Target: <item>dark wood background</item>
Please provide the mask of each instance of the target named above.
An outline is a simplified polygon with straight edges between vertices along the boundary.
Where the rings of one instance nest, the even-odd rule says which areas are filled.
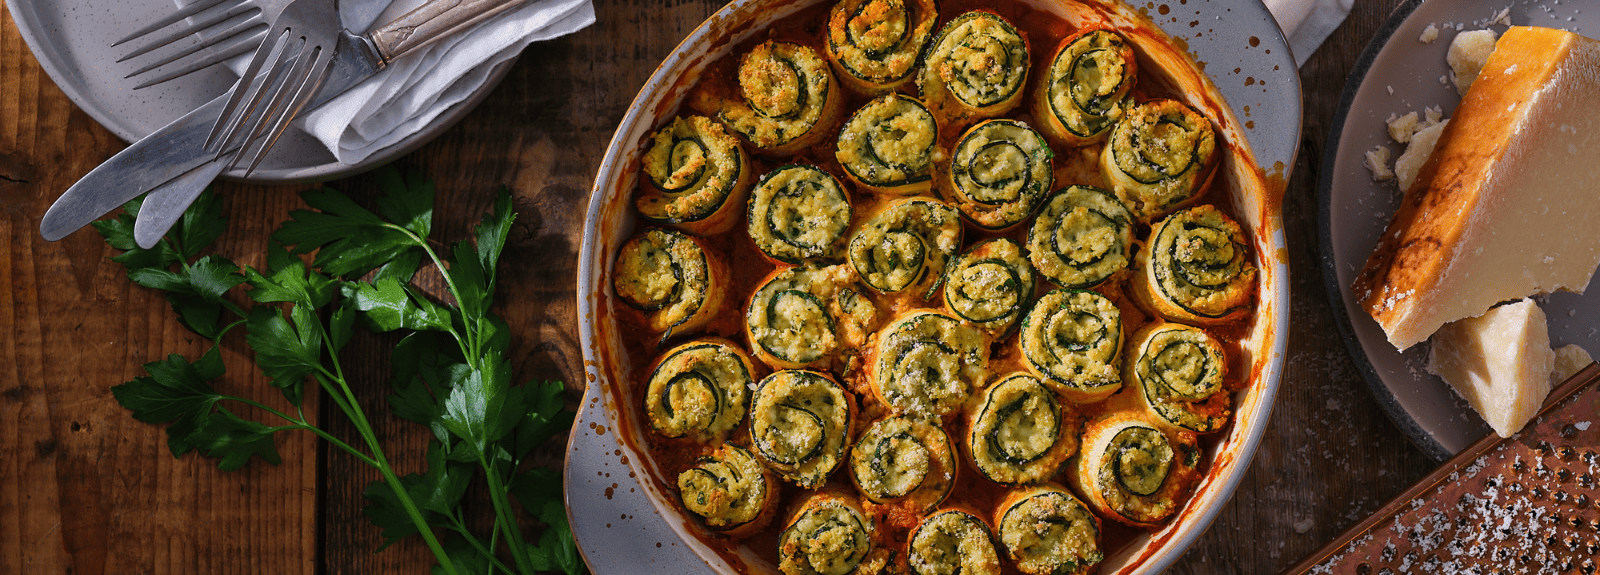
[[[278,443],[286,462],[278,466],[253,462],[240,472],[222,473],[203,457],[171,458],[162,427],[136,422],[115,402],[108,388],[142,374],[141,365],[174,352],[194,357],[206,344],[180,326],[159,295],[131,284],[98,235],[88,228],[54,244],[38,237],[38,219],[61,190],[126,145],[95,123],[52,83],[29,52],[8,12],[0,11],[0,293],[0,573],[99,575],[133,573],[425,573],[433,558],[421,544],[403,544],[377,555],[378,532],[360,515],[360,491],[377,473],[319,445],[309,434],[290,435]],[[570,36],[530,46],[507,78],[474,113],[399,164],[418,167],[438,184],[437,235],[458,239],[487,207],[491,191],[504,184],[514,190],[519,217],[503,262],[498,311],[514,326],[519,377],[564,379],[575,401],[582,385],[574,291],[583,208],[603,151],[628,104],[661,59],[722,2],[715,0],[596,0],[597,24]],[[1301,70],[1306,110],[1301,148],[1284,206],[1292,273],[1290,358],[1269,431],[1233,501],[1172,573],[1274,573],[1314,551],[1434,467],[1380,412],[1338,337],[1316,261],[1316,182],[1334,107],[1359,54],[1398,0],[1358,0],[1348,19]],[[270,187],[221,182],[230,226],[216,248],[242,264],[261,265],[267,234],[300,205],[295,187]],[[387,417],[383,396],[388,340],[365,336],[348,349],[346,363],[369,391],[364,403],[401,472],[417,470],[426,438],[419,427]],[[228,341],[226,389],[255,398],[274,397],[243,353],[242,341]],[[360,195],[374,190],[369,176],[323,184]],[[331,416],[326,424],[343,437],[355,435]]]

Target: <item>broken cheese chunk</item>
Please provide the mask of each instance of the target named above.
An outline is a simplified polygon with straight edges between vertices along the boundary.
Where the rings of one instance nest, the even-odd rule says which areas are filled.
[[[1501,38],[1478,79],[1444,129],[1431,159],[1427,161],[1352,288],[1364,308],[1380,324],[1391,344],[1401,351],[1425,339],[1445,323],[1478,315],[1495,303],[1558,290],[1583,291],[1600,262],[1600,192],[1600,109],[1593,102],[1600,89],[1600,42],[1558,29],[1513,27]]]
[[[1545,314],[1531,299],[1492,308],[1479,317],[1465,319],[1446,325],[1433,335],[1427,371],[1443,378],[1466,400],[1501,437],[1509,437],[1520,430],[1536,414],[1552,388],[1550,381],[1556,355],[1550,347]]]

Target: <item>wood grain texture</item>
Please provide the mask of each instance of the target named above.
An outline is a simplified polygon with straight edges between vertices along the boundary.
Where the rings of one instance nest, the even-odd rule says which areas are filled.
[[[179,325],[163,299],[129,283],[98,235],[86,229],[53,244],[38,239],[37,220],[60,190],[124,145],[78,110],[46,77],[23,43],[7,13],[0,9],[0,238],[0,456],[0,573],[425,573],[433,557],[415,540],[374,555],[381,538],[361,514],[361,492],[378,474],[301,433],[280,442],[284,465],[251,464],[238,473],[220,473],[203,457],[171,458],[162,428],[136,422],[112,400],[108,388],[142,373],[140,365],[174,352],[194,357],[205,345]],[[594,174],[614,129],[637,91],[682,38],[722,4],[717,0],[596,0],[597,24],[575,34],[528,48],[499,87],[459,124],[398,164],[420,170],[438,184],[437,236],[451,242],[464,236],[503,184],[513,190],[518,216],[504,258],[496,310],[514,327],[512,360],[519,379],[562,379],[576,400],[582,375],[574,297],[582,220]],[[1334,318],[1316,263],[1316,185],[1327,134],[1340,91],[1360,52],[1398,0],[1358,0],[1349,19],[1301,71],[1306,106],[1302,147],[1284,205],[1292,271],[1291,357],[1267,435],[1236,496],[1172,573],[1270,573],[1279,571],[1332,538],[1434,467],[1381,414],[1333,329]],[[391,417],[386,401],[390,336],[361,335],[343,357],[386,450],[402,473],[420,470],[428,435],[420,427]],[[293,193],[304,188],[221,184],[230,228],[216,248],[242,264],[261,265],[267,234],[301,204]],[[274,400],[276,395],[248,365],[241,340],[224,344],[231,371],[223,385],[246,396]],[[327,183],[366,202],[377,191],[370,175]],[[324,410],[323,424],[339,437],[357,440],[348,423]]]

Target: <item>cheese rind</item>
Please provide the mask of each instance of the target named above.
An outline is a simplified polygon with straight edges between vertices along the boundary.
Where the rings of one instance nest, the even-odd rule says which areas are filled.
[[[1466,400],[1501,437],[1508,437],[1520,430],[1535,415],[1552,388],[1550,380],[1556,353],[1550,349],[1545,313],[1531,300],[1523,300],[1491,309],[1479,317],[1461,320],[1444,326],[1433,335],[1428,371],[1443,378]]]
[[[1391,344],[1402,350],[1424,340],[1445,323],[1477,315],[1497,302],[1560,290],[1583,291],[1600,261],[1600,227],[1589,221],[1600,212],[1600,110],[1591,105],[1594,94],[1600,94],[1600,42],[1556,29],[1513,27],[1504,35],[1445,130],[1435,150],[1352,287],[1362,305],[1383,328]]]

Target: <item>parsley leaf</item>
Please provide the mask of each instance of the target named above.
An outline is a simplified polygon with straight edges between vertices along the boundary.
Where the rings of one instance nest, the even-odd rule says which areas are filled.
[[[240,468],[254,455],[276,465],[281,463],[281,457],[274,446],[273,435],[277,430],[256,422],[242,419],[223,408],[219,407],[216,412],[204,420],[199,429],[189,435],[188,440],[192,445],[210,457],[219,458],[218,468],[224,471],[232,471]]]
[[[188,439],[210,415],[212,406],[223,397],[206,382],[221,376],[225,370],[217,347],[213,346],[198,361],[191,363],[181,355],[173,354],[164,360],[147,363],[143,367],[149,375],[138,377],[126,383],[112,387],[113,396],[123,407],[132,411],[135,419],[149,423],[173,422],[167,429],[169,448],[176,458],[196,447]]]
[[[547,381],[542,383],[525,385],[523,395],[526,414],[516,425],[515,432],[517,452],[516,456],[518,460],[525,458],[533,449],[544,443],[555,434],[571,428],[576,412],[564,409],[563,391],[564,387],[560,382]]]
[[[405,230],[393,227],[343,194],[327,188],[310,190],[300,194],[303,200],[318,211],[297,210],[291,213],[292,221],[286,223],[272,235],[273,239],[286,245],[294,245],[294,253],[305,253],[316,249],[314,266],[332,276],[341,277],[359,276],[403,255],[421,247]],[[431,204],[431,190],[405,190],[387,190],[392,196],[397,193],[401,196],[379,201],[408,206],[409,196],[427,194]]]
[[[252,309],[247,324],[247,343],[255,352],[255,362],[272,385],[281,389],[292,404],[299,405],[303,394],[304,378],[317,372],[321,367],[322,335],[314,313],[308,308],[296,305],[291,307],[289,315],[293,322],[288,321],[275,307],[259,306]]]
[[[513,429],[516,422],[522,417],[524,408],[520,388],[509,387],[510,367],[497,350],[489,350],[482,360],[483,369],[470,368],[460,372],[444,402],[443,424],[452,434],[462,439],[472,449],[471,453],[479,456],[488,455],[488,442],[497,441]]]
[[[451,323],[450,314],[444,307],[434,303],[415,290],[403,285],[395,278],[383,278],[372,283],[352,282],[344,284],[343,292],[366,317],[371,320],[378,331],[390,331],[402,328],[414,330],[449,330]]]

